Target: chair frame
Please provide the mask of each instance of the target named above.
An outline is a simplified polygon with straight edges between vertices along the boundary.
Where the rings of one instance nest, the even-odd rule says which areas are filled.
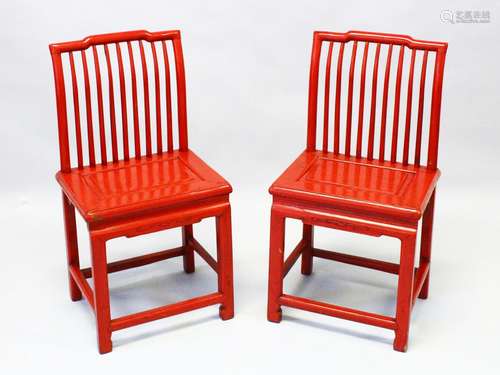
[[[319,195],[314,203],[289,196],[282,196],[274,194],[272,186],[270,192],[273,196],[270,227],[270,251],[267,317],[269,321],[279,323],[282,319],[282,306],[295,308],[380,327],[395,331],[394,350],[405,352],[407,347],[411,312],[417,298],[426,299],[428,295],[431,259],[432,234],[435,202],[435,189],[425,197],[424,211],[412,216],[381,215],[373,213],[369,204],[348,208],[325,202]],[[336,261],[398,275],[397,296],[397,304],[395,317],[381,315],[291,295],[283,293],[283,279],[301,256],[301,273],[308,276],[312,273],[314,257]],[[431,107],[429,145],[427,168],[436,170],[443,73],[447,43],[421,41],[413,39],[409,36],[355,31],[340,33],[318,31],[314,33],[311,63],[309,91],[307,151],[316,151],[316,137],[318,74],[321,43],[325,41],[345,42],[356,41],[393,44],[426,51],[435,51],[436,55]],[[401,241],[400,264],[388,262],[319,249],[314,246],[314,226],[318,226],[378,237],[383,236],[395,237]],[[297,219],[303,222],[303,231],[302,238],[287,258],[284,257],[285,235],[285,218]],[[415,269],[415,250],[419,218],[423,218],[422,225],[419,266]]]
[[[103,217],[92,221],[87,221],[90,239],[91,255],[91,268],[80,268],[75,211],[75,203],[69,193],[62,191],[70,296],[73,301],[78,301],[84,297],[94,311],[96,319],[99,352],[103,354],[112,351],[111,332],[174,315],[213,305],[220,304],[219,314],[222,320],[231,319],[234,315],[231,219],[231,211],[228,194],[215,197],[208,197],[192,202],[180,202],[165,209],[151,211],[146,214]],[[184,271],[189,274],[195,271],[194,252],[199,254],[218,275],[218,292],[112,319],[110,312],[108,273],[115,272],[141,266],[182,255]],[[79,41],[51,44],[49,47],[53,62],[57,107],[60,153],[61,173],[69,173],[71,170],[66,109],[66,99],[61,54],[67,52],[80,51],[96,45],[141,40],[150,42],[172,40],[176,63],[179,129],[179,151],[188,151],[186,108],[185,77],[180,34],[179,30],[155,32],[140,30],[134,31],[91,36]],[[132,237],[173,228],[182,226],[182,245],[179,247],[109,263],[106,256],[106,242],[117,237]],[[207,251],[193,236],[193,224],[210,217],[216,218],[217,261]],[[94,282],[93,290],[86,280],[92,277]]]

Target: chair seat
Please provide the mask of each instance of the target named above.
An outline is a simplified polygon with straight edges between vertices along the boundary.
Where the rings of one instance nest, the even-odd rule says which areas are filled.
[[[421,216],[436,184],[440,174],[439,170],[432,170],[428,168],[389,162],[352,157],[326,152],[316,151],[304,151],[273,184],[269,190],[272,195],[286,198],[322,204],[349,210],[367,210],[371,212],[418,220]]]
[[[116,218],[126,215],[135,215],[179,204],[197,201],[203,199],[228,194],[233,190],[228,182],[218,174],[191,151],[175,151],[156,155],[101,165],[79,169],[75,168],[66,173],[60,172],[56,175],[57,180],[66,194],[84,218],[88,221],[92,221]]]

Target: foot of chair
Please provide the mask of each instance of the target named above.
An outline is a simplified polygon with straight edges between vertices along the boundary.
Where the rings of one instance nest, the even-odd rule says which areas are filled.
[[[99,348],[99,352],[100,354],[104,354],[108,353],[112,351],[112,344],[111,337],[110,337],[106,339],[104,338],[99,338],[98,346]]]
[[[98,348],[100,354],[110,353],[112,350],[111,329],[110,328],[109,320],[103,322],[104,318],[109,317],[109,313],[107,311],[102,313],[98,313],[96,317],[97,332]]]
[[[402,352],[406,352],[407,351],[408,339],[407,334],[406,337],[403,337],[403,335],[398,335],[396,332],[396,336],[395,339],[393,343],[393,349],[396,351]]]
[[[428,294],[419,294],[418,298],[424,300],[426,300],[428,298]]]
[[[73,279],[72,275],[68,272],[69,283],[69,287],[70,297],[72,301],[77,302],[75,301],[79,301],[83,298],[82,293],[76,283]]]
[[[195,272],[195,268],[193,263],[192,265],[184,265],[184,272],[188,274],[193,273]]]
[[[74,293],[72,290],[70,293],[70,297],[73,302],[76,302],[82,300],[82,295],[80,291],[78,289],[78,293]]]
[[[229,320],[233,318],[234,316],[234,309],[223,305],[222,304],[219,308],[219,315],[222,320]]]
[[[312,273],[312,265],[311,267],[307,268],[309,267],[304,268],[303,266],[301,269],[301,274],[306,276],[310,276]]]
[[[184,272],[188,274],[196,272],[195,271],[195,270],[194,250],[190,246],[186,246],[184,255],[183,256],[183,266]]]
[[[407,350],[407,344],[401,345],[395,343],[397,342],[394,342],[393,347],[394,350],[400,352],[405,353]]]
[[[424,300],[428,298],[429,288],[429,275],[428,273],[426,279],[418,296],[419,299],[423,299]]]
[[[282,319],[282,311],[280,307],[278,310],[268,311],[268,317],[267,315],[268,321],[276,323],[280,323]]]
[[[313,259],[312,254],[308,254],[312,251],[309,249],[305,249],[302,255],[301,268],[301,274],[307,276],[311,275],[312,273],[313,263]]]

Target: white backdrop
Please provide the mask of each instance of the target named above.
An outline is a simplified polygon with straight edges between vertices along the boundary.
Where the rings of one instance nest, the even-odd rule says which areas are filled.
[[[4,373],[29,373],[50,369],[54,372],[88,373],[92,371],[181,371],[189,373],[253,373],[355,371],[420,373],[442,369],[482,373],[498,373],[499,301],[498,295],[500,254],[496,236],[500,229],[498,190],[500,186],[498,108],[500,101],[499,83],[500,7],[495,1],[374,2],[290,1],[168,1],[87,1],[81,2],[57,1],[5,1],[0,3],[0,111],[1,115],[0,192],[2,251],[0,330],[0,371]],[[139,29],[154,31],[179,28],[182,33],[187,80],[190,147],[229,181],[236,192],[232,195],[236,317],[227,323],[219,321],[215,307],[115,333],[113,354],[98,356],[93,318],[84,302],[70,303],[67,289],[60,195],[53,176],[58,168],[57,130],[51,61],[47,46],[51,42],[80,39],[91,34]],[[443,173],[438,189],[430,298],[418,302],[413,314],[408,354],[392,352],[392,332],[288,309],[280,326],[266,322],[266,299],[269,196],[266,189],[305,146],[308,73],[313,30],[346,31],[350,29],[408,34],[416,38],[448,42],[441,122],[440,167]],[[198,257],[195,275],[183,275],[179,261],[164,262],[110,277],[113,316],[183,299],[215,289],[215,278]],[[294,269],[286,283],[288,289],[306,296],[388,314],[394,310],[395,281],[393,277],[317,259],[313,277],[305,279]],[[398,257],[397,242],[319,230],[317,241],[325,246],[395,261]],[[140,239],[111,241],[111,260],[179,243],[179,232],[171,231]],[[443,10],[489,10],[489,24],[453,24],[440,19]],[[195,226],[196,234],[214,249],[212,222]],[[88,263],[88,245],[84,226],[80,224],[82,264]],[[291,222],[289,243],[298,237],[299,224]]]

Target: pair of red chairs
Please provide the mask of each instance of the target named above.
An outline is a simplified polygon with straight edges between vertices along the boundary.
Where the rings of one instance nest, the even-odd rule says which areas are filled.
[[[220,317],[225,320],[234,317],[230,192],[232,187],[188,148],[185,72],[179,31],[154,32],[133,31],[93,36],[77,41],[50,45],[55,78],[60,154],[60,170],[56,177],[62,189],[70,294],[74,302],[84,297],[95,312],[100,354],[112,351],[111,332],[211,305],[220,305]],[[435,188],[438,177],[437,156],[442,84],[447,43],[418,41],[406,36],[360,32],[315,32],[310,75],[307,148],[270,188],[273,199],[271,219],[268,320],[280,322],[282,305],[395,330],[394,349],[406,351],[411,309],[417,297],[426,298],[428,294]],[[299,257],[302,257],[302,274],[311,275],[314,257],[329,259],[399,275],[396,314],[394,318],[315,301],[283,293],[283,279]],[[110,314],[108,274],[182,255],[185,273],[195,272],[194,252],[218,273],[218,292],[165,306],[112,319]],[[376,236],[391,236],[401,239],[400,265],[314,248],[313,226],[320,226]],[[109,263],[106,256],[106,241],[119,237],[133,237],[176,227],[182,227],[182,245],[176,248]],[[210,217],[216,217],[217,260],[193,237],[193,224]],[[80,268],[75,217],[75,207],[87,223],[90,235],[92,266]],[[284,256],[285,218],[303,221],[303,237],[285,261]],[[323,67],[322,142],[317,146],[317,126],[320,71]],[[419,266],[415,269],[415,252],[418,223],[422,217],[423,221]],[[371,102],[365,101],[367,66],[371,74]],[[348,79],[344,81],[344,55],[350,51]],[[406,102],[400,103],[403,75],[407,78]],[[429,64],[434,66],[432,84],[426,84]],[[398,53],[396,75],[391,74],[394,53]],[[357,126],[353,124],[353,106],[358,103]],[[414,84],[415,64],[420,72],[419,84]],[[331,83],[332,63],[336,64],[335,83]],[[405,51],[410,51],[409,65],[405,63]],[[400,113],[404,106],[405,116],[400,127]],[[341,95],[347,83],[347,100]],[[392,124],[387,123],[388,111],[392,116]],[[361,70],[355,66],[361,56]],[[86,281],[93,278],[93,289]],[[358,54],[358,44],[364,51]]]

